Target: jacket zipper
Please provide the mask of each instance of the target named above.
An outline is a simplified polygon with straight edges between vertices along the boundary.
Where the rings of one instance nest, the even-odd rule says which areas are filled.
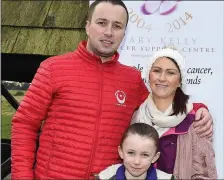
[[[95,155],[96,147],[98,142],[99,126],[101,118],[102,108],[102,104],[101,106],[102,102],[103,84],[103,78],[102,74],[103,74],[102,68],[102,64],[100,60],[99,63],[99,71],[100,83],[99,81],[100,85],[99,98],[99,107],[100,105],[99,109],[97,121],[96,123],[95,138],[92,151],[91,154],[90,162],[88,171],[87,176],[89,178],[91,177],[91,173],[93,161],[94,157],[95,159]]]

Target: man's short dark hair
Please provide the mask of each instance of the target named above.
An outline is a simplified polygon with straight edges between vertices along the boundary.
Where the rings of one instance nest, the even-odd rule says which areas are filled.
[[[129,16],[128,11],[126,6],[123,2],[122,0],[97,0],[95,1],[90,5],[88,14],[87,19],[90,23],[91,22],[93,13],[95,9],[95,7],[99,4],[103,2],[110,3],[113,5],[118,5],[122,6],[125,10],[127,14],[127,20],[126,25],[127,27]]]

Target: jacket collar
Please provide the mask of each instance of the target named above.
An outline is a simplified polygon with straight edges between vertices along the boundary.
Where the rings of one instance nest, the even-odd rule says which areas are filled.
[[[156,169],[153,165],[148,169],[147,174],[146,180],[157,180],[157,174]],[[123,165],[119,167],[116,173],[116,179],[119,180],[126,180],[125,173],[125,169],[124,165]]]
[[[190,113],[189,113],[184,120],[185,121],[183,121],[178,125],[175,127],[175,132],[176,134],[180,134],[187,133],[188,131],[188,130],[193,122],[195,118],[195,115]]]
[[[87,41],[81,41],[79,44],[77,49],[76,50],[76,54],[77,52],[78,56],[92,64],[97,64],[102,63],[102,62],[99,56],[97,56],[97,55],[90,52],[86,49]],[[113,65],[117,63],[119,58],[119,54],[117,51],[113,56],[111,60],[104,63],[103,64],[103,65],[108,66]]]
[[[162,136],[167,136],[173,134],[179,135],[180,134],[186,134],[188,131],[193,122],[194,122],[195,116],[193,113],[195,112],[192,110],[181,123],[175,127],[171,128],[165,133],[161,136],[164,137]]]

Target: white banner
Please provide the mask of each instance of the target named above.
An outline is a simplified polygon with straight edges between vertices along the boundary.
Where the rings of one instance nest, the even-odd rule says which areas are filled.
[[[124,1],[129,11],[129,22],[125,37],[119,49],[120,55],[120,62],[127,65],[134,66],[142,72],[142,77],[145,77],[146,65],[150,56],[165,45],[173,45],[179,49],[185,57],[186,68],[187,70],[186,93],[190,95],[192,100],[196,102],[202,102],[208,105],[209,109],[214,121],[214,147],[216,155],[216,163],[218,171],[218,175],[219,179],[224,179],[224,152],[224,119],[223,112],[224,108],[223,103],[223,84],[224,80],[223,76],[224,58],[224,47],[223,43],[224,39],[224,2],[220,1]]]
[[[129,10],[129,23],[125,38],[119,50],[121,56],[120,61],[125,64],[138,68],[142,73],[144,78],[146,69],[145,65],[148,61],[150,56],[159,49],[167,45],[172,44],[180,50],[186,58],[185,60],[187,72],[186,91],[190,95],[192,100],[205,103],[209,108],[214,120],[214,146],[216,154],[216,161],[218,172],[218,177],[222,179],[224,178],[223,167],[224,169],[224,152],[224,145],[223,141],[224,137],[224,122],[223,112],[224,108],[223,103],[223,84],[224,80],[223,76],[224,58],[223,53],[224,49],[223,42],[224,24],[223,13],[224,2],[218,1],[174,1],[170,2],[166,1],[124,1]]]

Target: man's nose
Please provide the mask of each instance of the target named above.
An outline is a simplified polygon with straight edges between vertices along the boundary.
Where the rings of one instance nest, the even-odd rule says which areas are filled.
[[[104,34],[109,37],[112,37],[113,35],[113,30],[111,25],[108,25],[105,30]]]

